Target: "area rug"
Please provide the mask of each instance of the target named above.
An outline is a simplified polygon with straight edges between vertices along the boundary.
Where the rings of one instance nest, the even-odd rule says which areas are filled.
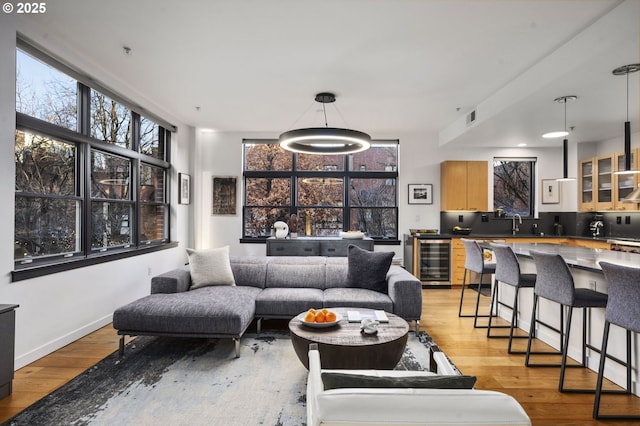
[[[8,425],[206,425],[253,425],[282,426],[306,424],[306,385],[307,371],[297,358],[291,344],[288,331],[275,330],[258,334],[246,334],[241,340],[241,356],[235,359],[233,342],[229,339],[196,339],[141,336],[129,343],[122,358],[115,352],[53,393],[42,399],[3,424]],[[426,333],[410,333],[407,348],[396,369],[411,370],[429,370],[429,348],[435,345]]]

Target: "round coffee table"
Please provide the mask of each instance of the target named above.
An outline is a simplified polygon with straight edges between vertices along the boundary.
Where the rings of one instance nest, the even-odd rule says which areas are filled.
[[[328,328],[314,328],[304,325],[297,316],[289,322],[289,328],[294,349],[301,362],[308,370],[308,358],[309,344],[318,343],[322,368],[329,369],[393,369],[401,359],[407,342],[409,327],[408,323],[400,317],[387,312],[388,323],[379,323],[377,335],[367,335],[360,332],[360,322],[347,322],[347,311],[353,310],[362,311],[367,310],[362,308],[327,308],[337,314],[340,319],[339,324]]]

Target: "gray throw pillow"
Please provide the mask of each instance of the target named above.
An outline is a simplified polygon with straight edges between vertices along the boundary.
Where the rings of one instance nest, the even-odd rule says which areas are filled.
[[[472,389],[476,381],[476,376],[456,375],[443,375],[421,376],[397,377],[382,377],[343,373],[321,373],[321,376],[325,390],[344,388],[424,388],[447,389]]]
[[[357,287],[376,291],[387,294],[388,290],[388,285],[386,280],[386,276],[392,262],[395,252],[375,252],[366,250],[354,245],[348,245],[348,282],[350,287]]]
[[[193,289],[206,286],[226,285],[235,286],[235,281],[234,276],[231,268],[229,254],[229,246],[225,246],[220,248],[196,250],[187,248],[192,284],[190,288]]]

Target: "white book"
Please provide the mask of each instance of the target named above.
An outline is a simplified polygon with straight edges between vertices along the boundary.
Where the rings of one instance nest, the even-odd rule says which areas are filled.
[[[380,322],[390,322],[386,314],[383,310],[361,310],[355,311],[351,310],[347,312],[348,322],[361,322],[365,318],[371,318]]]

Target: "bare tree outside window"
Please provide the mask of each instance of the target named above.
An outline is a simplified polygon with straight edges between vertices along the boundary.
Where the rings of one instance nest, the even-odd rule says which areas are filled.
[[[534,215],[534,206],[535,204],[533,199],[535,160],[529,159],[505,159],[495,158],[493,170],[494,174],[494,209],[503,209],[507,215],[519,214],[523,217],[530,217]]]
[[[396,239],[398,235],[397,228],[397,143],[378,143],[365,152],[351,155],[323,155],[293,154],[280,148],[277,143],[244,143],[244,186],[243,237],[268,237],[274,222],[278,220],[288,222],[291,214],[295,214],[298,226],[298,235],[321,236],[337,236],[342,230],[360,230],[375,238]]]
[[[128,248],[135,243],[146,246],[153,241],[162,242],[168,239],[168,204],[165,198],[166,172],[170,166],[165,158],[165,147],[171,135],[162,126],[67,75],[44,61],[45,56],[28,47],[16,49],[15,207],[15,230],[14,257],[17,267],[42,259],[53,265],[55,255],[63,261],[78,254],[90,255],[94,251],[101,252],[115,247]],[[80,116],[90,118],[89,127],[81,129],[78,125]],[[61,69],[67,69],[52,60]],[[136,181],[140,188],[132,187]],[[83,99],[90,99],[88,106]]]

